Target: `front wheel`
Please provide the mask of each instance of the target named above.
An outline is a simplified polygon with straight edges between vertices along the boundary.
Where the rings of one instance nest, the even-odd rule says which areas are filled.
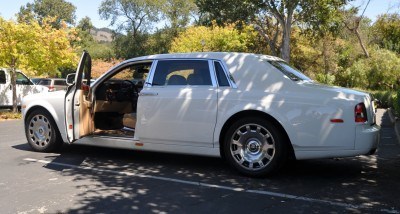
[[[229,164],[241,173],[249,176],[258,177],[265,176],[274,172],[284,164],[288,155],[288,142],[285,141],[285,138],[280,131],[273,123],[259,118],[243,118],[234,123],[228,130],[225,139],[223,147],[224,154]]]
[[[61,138],[55,123],[50,114],[46,111],[41,109],[37,109],[32,112],[27,118],[25,122],[25,131],[27,139],[29,144],[35,151],[40,152],[52,152],[57,150],[62,144]]]

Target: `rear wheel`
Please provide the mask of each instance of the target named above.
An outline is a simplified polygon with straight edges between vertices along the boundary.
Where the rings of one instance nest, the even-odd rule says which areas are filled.
[[[51,152],[55,151],[62,146],[62,143],[60,135],[55,123],[50,114],[46,111],[42,109],[37,109],[32,112],[27,118],[25,122],[25,131],[27,139],[29,144],[35,151],[42,152]]]
[[[228,130],[225,139],[223,147],[224,154],[230,165],[243,174],[255,177],[265,176],[274,172],[284,164],[288,155],[288,142],[286,142],[285,138],[280,131],[273,123],[259,118],[243,118],[234,123]]]

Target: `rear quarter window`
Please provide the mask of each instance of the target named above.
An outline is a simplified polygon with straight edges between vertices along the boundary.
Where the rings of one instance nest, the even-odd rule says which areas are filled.
[[[271,61],[273,60],[267,62],[276,68],[284,74],[285,76],[294,81],[311,81],[311,79],[287,63],[283,61]]]

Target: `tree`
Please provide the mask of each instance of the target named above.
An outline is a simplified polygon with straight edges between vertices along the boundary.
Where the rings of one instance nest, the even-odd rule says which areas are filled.
[[[56,17],[56,19],[51,23],[52,27],[59,29],[62,27],[62,22],[66,22],[68,24],[73,25],[75,22],[75,15],[76,7],[71,3],[64,0],[35,0],[34,3],[28,3],[20,8],[20,12],[18,14],[18,19],[20,22],[25,21],[29,21],[33,18],[38,21],[42,24],[43,20],[47,17]]]
[[[385,48],[396,52],[400,55],[400,14],[383,14],[378,17],[376,21],[372,26],[373,30],[373,41],[374,43],[379,45],[381,48]]]
[[[216,51],[225,51],[248,52],[251,47],[255,45],[254,42],[256,35],[256,33],[251,26],[245,27],[241,32],[235,28],[235,25],[231,24],[224,27],[220,27],[215,24],[211,27],[200,26],[196,27],[190,27],[185,31],[179,34],[173,42],[171,47],[170,52],[189,52]]]
[[[173,29],[177,29],[181,28],[186,27],[190,20],[190,14],[194,11],[196,10],[196,6],[193,1],[194,0],[165,0],[165,2],[161,8],[161,10],[164,15],[168,20],[170,24],[170,28]]]
[[[270,46],[272,53],[276,54],[279,50],[282,58],[289,62],[290,60],[290,44],[292,28],[293,24],[301,25],[305,28],[318,29],[325,28],[327,29],[335,25],[331,23],[332,18],[336,18],[340,7],[346,4],[347,0],[297,0],[289,1],[259,0],[246,0],[242,1],[224,0],[216,2],[212,0],[198,0],[197,4],[202,12],[209,12],[210,19],[219,18],[225,21],[242,20],[254,23],[256,28],[259,32],[267,41]],[[281,43],[277,46],[278,36],[279,32],[281,39]],[[274,29],[275,33],[272,37],[269,29]],[[235,9],[241,13],[231,12],[232,9]],[[228,9],[223,8],[228,5]]]
[[[344,20],[344,24],[345,26],[348,30],[356,35],[361,48],[362,48],[364,54],[367,59],[369,56],[369,54],[365,44],[364,44],[359,31],[361,21],[362,23],[363,16],[370,2],[370,0],[368,0],[366,5],[361,15],[362,16],[356,16],[357,11],[358,13],[358,8],[353,7],[346,11],[344,11],[346,15],[346,17]]]
[[[132,36],[135,37],[140,32],[146,32],[151,28],[151,24],[159,20],[159,10],[160,6],[157,5],[157,1],[147,0],[104,0],[101,4],[99,8],[99,13],[101,18],[106,20],[111,19],[111,25],[117,25],[119,30],[128,32],[132,31]]]
[[[70,45],[68,33],[66,30],[66,25],[62,24],[59,30],[52,28],[50,24],[53,20],[42,20],[42,25],[41,27],[37,21],[32,20],[27,23],[16,23],[12,21],[6,21],[0,17],[0,66],[6,66],[10,68],[12,75],[11,82],[13,90],[13,111],[17,112],[16,81],[16,69],[25,69],[32,72],[37,75],[47,74],[50,75],[55,75],[58,73],[58,69],[64,66],[69,66],[76,62],[76,56],[74,51]]]

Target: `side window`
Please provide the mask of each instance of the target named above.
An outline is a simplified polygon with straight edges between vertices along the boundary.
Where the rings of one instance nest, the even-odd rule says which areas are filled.
[[[41,80],[40,81],[38,84],[39,85],[49,86],[51,82],[51,80],[45,79]]]
[[[164,60],[159,62],[158,61],[153,80],[152,85],[156,86],[169,85],[199,85],[212,86],[209,67],[207,60]]]
[[[17,76],[16,83],[20,85],[30,85],[30,81],[29,80],[26,76],[19,72],[17,72]]]
[[[65,80],[55,80],[54,83],[54,85],[66,86],[67,85]]]
[[[219,86],[222,87],[230,86],[230,85],[227,78],[225,73],[220,63],[216,61],[215,60],[214,65],[216,74]]]
[[[139,89],[143,88],[143,86],[148,75],[151,67],[151,61],[150,63],[136,64],[126,67],[120,70],[120,71],[110,78],[110,80],[126,80],[130,81],[136,85]]]
[[[5,71],[1,70],[0,71],[0,84],[6,84],[6,78]]]

